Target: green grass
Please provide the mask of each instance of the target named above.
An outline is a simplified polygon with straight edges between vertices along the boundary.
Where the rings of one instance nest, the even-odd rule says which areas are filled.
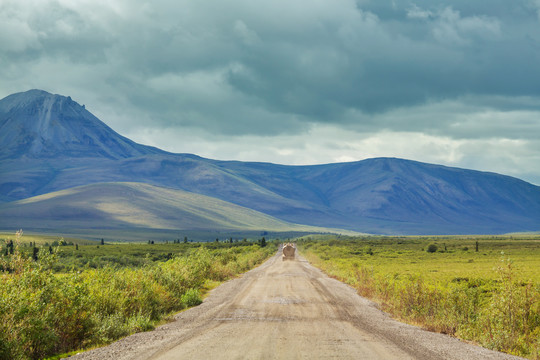
[[[499,237],[488,236],[476,237],[370,237],[355,238],[326,236],[303,238],[298,241],[299,249],[311,261],[330,275],[355,287],[361,295],[368,297],[379,303],[382,308],[402,320],[422,326],[427,329],[446,333],[475,342],[490,348],[535,359],[540,357],[540,235],[531,234]],[[427,251],[429,244],[435,244],[438,251],[431,253]]]
[[[77,245],[65,245],[52,248],[52,254],[48,246],[38,246],[37,260],[32,259],[33,247],[20,246],[26,242],[23,237],[15,239],[16,246],[13,254],[3,255],[4,251],[0,249],[0,326],[0,359],[41,359],[110,342],[135,332],[150,330],[176,312],[201,302],[205,290],[254,267],[276,252],[277,245],[273,242],[264,247],[251,242],[191,244],[143,244]],[[44,244],[51,238],[32,238],[32,242],[40,240]]]
[[[64,272],[74,270],[83,270],[87,268],[102,268],[107,266],[118,267],[138,267],[161,261],[166,261],[177,256],[186,256],[195,249],[202,247],[216,250],[243,247],[257,242],[257,238],[243,239],[235,238],[232,244],[228,242],[233,236],[227,236],[218,242],[213,241],[207,242],[195,242],[189,241],[185,243],[183,239],[177,239],[156,241],[152,244],[145,242],[112,242],[104,241],[105,245],[101,245],[101,241],[86,240],[72,237],[63,237],[44,235],[34,235],[24,234],[18,241],[13,233],[0,233],[0,246],[5,254],[7,241],[12,240],[19,245],[19,251],[27,256],[31,255],[34,245],[39,249],[52,250],[56,253],[56,260],[52,270],[56,272]]]
[[[18,241],[22,247],[29,246],[30,243],[34,243],[39,246],[49,245],[56,241],[58,242],[62,239],[67,242],[75,244],[84,245],[98,245],[99,242],[77,238],[71,237],[66,237],[51,235],[34,234],[30,234],[24,233],[22,237]],[[2,246],[6,241],[11,240],[16,240],[16,237],[14,233],[0,233],[0,246]]]

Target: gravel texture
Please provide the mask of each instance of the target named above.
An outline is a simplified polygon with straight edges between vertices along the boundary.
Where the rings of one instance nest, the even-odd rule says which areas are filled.
[[[201,305],[178,314],[174,321],[149,332],[132,335],[108,346],[76,355],[76,360],[99,359],[125,360],[129,359],[362,359],[521,359],[516,357],[469,344],[446,335],[425,331],[420,328],[398,322],[379,310],[374,303],[357,295],[354,289],[324,274],[298,255],[295,261],[281,261],[281,254],[277,254],[262,265],[239,278],[229,281],[214,289]]]

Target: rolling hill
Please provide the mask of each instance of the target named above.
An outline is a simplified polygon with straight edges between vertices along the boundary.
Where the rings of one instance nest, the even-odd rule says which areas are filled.
[[[18,201],[45,194],[98,183],[135,182],[202,195],[254,210],[285,222],[381,234],[491,234],[540,230],[540,187],[509,176],[390,158],[369,159],[357,162],[304,166],[290,166],[277,164],[211,160],[190,154],[174,154],[135,143],[115,132],[71,99],[37,90],[15,94],[0,101],[0,201],[6,202],[2,209],[23,206]],[[0,228],[5,228],[14,223],[26,221],[28,216],[19,211],[20,218],[0,219]],[[114,226],[126,226],[134,222],[125,221]],[[217,226],[210,221],[207,226]]]
[[[4,221],[16,223],[25,228],[36,228],[49,230],[60,229],[125,229],[140,228],[144,229],[237,230],[255,231],[262,229],[275,232],[325,232],[329,229],[291,224],[253,210],[202,195],[140,183],[117,183],[99,183],[72,188],[0,205],[0,216]]]

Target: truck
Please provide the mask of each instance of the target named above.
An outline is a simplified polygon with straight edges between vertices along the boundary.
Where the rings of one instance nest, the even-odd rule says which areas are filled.
[[[282,259],[283,261],[288,260],[294,260],[295,258],[295,249],[296,251],[294,244],[290,243],[287,243],[283,245],[282,250]]]

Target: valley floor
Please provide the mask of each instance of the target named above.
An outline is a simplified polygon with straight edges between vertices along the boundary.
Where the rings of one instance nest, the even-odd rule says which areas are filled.
[[[298,255],[295,261],[282,261],[278,254],[259,267],[247,273],[241,278],[230,281],[215,289],[202,305],[178,314],[175,321],[150,332],[136,334],[108,346],[77,355],[74,359],[157,359],[161,360],[185,358],[194,359],[317,359],[326,358],[359,359],[519,359],[513,356],[492,351],[462,342],[449,336],[430,332],[394,320],[380,310],[371,302],[357,295],[354,289],[325,275]]]

